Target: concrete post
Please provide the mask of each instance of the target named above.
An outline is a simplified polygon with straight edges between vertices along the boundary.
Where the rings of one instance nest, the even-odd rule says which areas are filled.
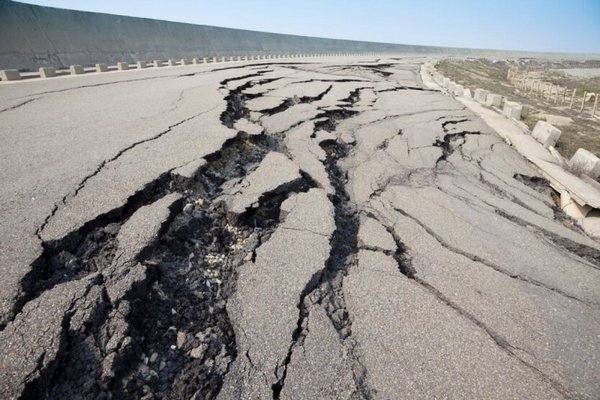
[[[561,104],[564,104],[566,100],[567,87],[564,87],[563,90],[563,92]]]
[[[489,93],[487,90],[479,88],[476,88],[474,92],[474,100],[482,104],[485,104],[486,102],[487,97]]]
[[[577,88],[573,89],[572,98],[571,96],[570,107],[568,108],[572,109],[576,93],[576,89]]]
[[[163,65],[163,64],[161,60],[154,60],[153,62],[153,66],[156,68],[164,66]]]
[[[188,65],[189,63],[189,61],[187,59],[183,58],[182,60],[181,58],[180,64],[181,66]]]
[[[40,67],[39,69],[40,77],[43,78],[47,78],[54,77],[58,74],[56,74],[56,70],[52,67]]]
[[[176,60],[172,59],[169,59],[168,62],[168,66],[172,67],[173,66],[177,65],[177,64]]]
[[[582,113],[584,109],[586,94],[587,96],[587,91],[584,91],[584,93],[582,99],[581,106],[579,112],[580,113]]]
[[[202,63],[206,63],[204,64],[208,63],[208,58],[204,57],[206,58],[202,58]]]
[[[0,70],[0,79],[3,81],[11,81],[20,80],[21,76],[18,70],[14,69],[8,69],[6,70]]]
[[[143,69],[147,67],[147,65],[145,61],[139,61],[136,63],[136,67],[139,69]]]
[[[129,63],[127,62],[118,62],[117,65],[117,69],[121,71],[130,69],[129,68]]]
[[[106,72],[108,71],[107,64],[103,63],[98,63],[100,64],[95,64],[96,71],[97,73]]]
[[[71,65],[70,68],[70,73],[71,75],[75,75],[84,74],[84,70],[82,65]]]
[[[212,60],[213,63],[215,63],[219,61],[218,58],[219,57],[213,57]]]
[[[600,176],[600,159],[590,152],[581,148],[577,150],[568,163],[572,170],[574,172],[578,174],[582,173],[587,175],[594,179],[598,179]]]
[[[598,99],[599,95],[597,92],[595,95],[595,99],[592,114],[592,116],[595,116],[597,109],[598,103]]]
[[[512,118],[518,121],[521,117],[522,107],[522,105],[516,102],[509,101],[505,101],[503,109],[503,114],[509,118]]]
[[[538,121],[535,126],[532,132],[532,137],[542,144],[547,148],[551,146],[555,146],[557,142],[561,135],[561,131],[557,128],[547,122],[543,121]]]
[[[497,107],[501,107],[503,96],[496,94],[488,94],[485,103],[488,106]]]

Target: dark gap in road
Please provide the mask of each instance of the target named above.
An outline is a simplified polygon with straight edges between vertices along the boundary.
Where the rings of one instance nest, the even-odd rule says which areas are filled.
[[[315,132],[319,130],[323,130],[329,132],[335,131],[337,125],[337,121],[349,118],[359,113],[357,111],[345,108],[339,108],[341,109],[328,110],[324,110],[314,118],[315,122]]]
[[[128,382],[112,389],[116,395],[135,397],[145,395],[149,387],[152,393],[171,398],[216,398],[231,363],[237,356],[236,340],[226,309],[227,300],[235,288],[238,267],[247,262],[261,242],[265,242],[277,226],[281,203],[292,193],[306,191],[314,184],[302,178],[261,196],[258,207],[249,210],[234,221],[222,204],[213,202],[219,191],[208,197],[199,197],[192,191],[186,199],[187,204],[193,204],[192,210],[180,213],[165,235],[161,237],[159,247],[146,259],[157,266],[150,293],[132,304],[130,327],[136,349],[134,353],[156,358],[150,366],[156,371],[156,376],[148,376],[146,366],[132,358],[129,366],[114,381],[118,385],[123,381]]]
[[[415,86],[396,86],[396,87],[385,89],[379,90],[376,92],[380,93],[391,92],[407,90],[419,91],[430,92],[439,92],[439,90],[429,89],[421,87]]]
[[[351,321],[348,314],[342,289],[342,282],[350,267],[355,265],[358,248],[357,236],[359,223],[357,210],[345,188],[347,180],[347,175],[337,163],[349,155],[351,146],[332,140],[327,140],[319,143],[327,155],[324,164],[335,193],[328,196],[334,206],[334,219],[336,227],[330,242],[331,252],[324,269],[314,274],[303,290],[298,303],[299,313],[296,328],[292,335],[292,340],[286,357],[282,365],[276,370],[277,382],[272,385],[273,400],[279,399],[284,386],[287,373],[287,369],[294,351],[297,347],[302,346],[307,335],[306,326],[309,304],[318,304],[322,306],[340,337],[341,341],[346,341],[348,348],[354,359],[353,373],[357,388],[363,398],[371,398],[370,391],[366,384],[366,371],[354,353],[353,341],[348,340],[351,334]],[[330,132],[335,130],[336,121],[356,115],[357,111],[345,110],[328,111],[314,119],[321,118],[325,120],[315,124],[314,130],[324,129]]]
[[[263,95],[261,94],[252,94],[244,93],[244,91],[256,85],[261,85],[278,80],[282,78],[270,78],[254,81],[249,81],[238,87],[229,91],[229,93],[225,98],[227,106],[225,111],[221,114],[220,119],[223,125],[229,128],[233,128],[236,122],[242,118],[247,117],[249,113],[248,109],[245,105],[245,101],[249,99],[260,97]],[[263,74],[263,72],[259,72],[256,74],[251,75],[259,76]]]
[[[277,106],[271,108],[265,109],[259,111],[262,115],[271,116],[285,111],[291,107],[297,104],[303,104],[309,103],[320,100],[332,89],[333,85],[330,85],[327,89],[315,96],[301,96],[303,97],[293,96],[295,97],[285,99],[282,103]]]
[[[442,140],[437,139],[433,146],[440,147],[442,150],[442,154],[436,161],[436,167],[442,161],[446,161],[449,156],[458,148],[459,148],[464,144],[466,135],[478,135],[481,133],[477,131],[461,131],[463,132],[449,133],[445,134]]]
[[[271,150],[279,146],[275,140],[264,135],[249,136],[240,132],[236,137],[227,141],[219,151],[205,157],[207,163],[190,179],[165,173],[128,199],[124,206],[96,218],[58,241],[44,243],[44,252],[23,284],[24,293],[15,316],[25,303],[58,284],[78,279],[107,267],[114,256],[116,237],[122,224],[142,206],[150,204],[172,191],[180,192],[189,206],[171,211],[176,215],[154,250],[150,249],[143,260],[148,272],[144,282],[138,285],[146,290],[130,290],[120,305],[127,304],[126,309],[114,310],[103,286],[102,312],[89,318],[86,332],[72,332],[63,326],[64,343],[51,367],[39,372],[45,378],[28,383],[26,393],[52,393],[64,398],[79,395],[86,397],[107,396],[111,393],[124,397],[147,397],[149,391],[160,395],[191,396],[198,392],[204,398],[214,398],[220,389],[222,378],[235,355],[235,342],[224,304],[235,282],[235,269],[244,253],[252,255],[254,249],[273,228],[280,204],[291,192],[304,191],[313,185],[306,177],[261,197],[258,209],[250,209],[239,220],[237,225],[229,222],[222,204],[210,204],[220,191],[220,186],[227,180],[243,176]],[[172,364],[147,366],[153,352],[140,361],[140,349],[149,343],[143,332],[156,332],[156,324],[168,318],[178,319],[181,324],[189,323],[189,315],[198,315],[190,321],[215,327],[216,332],[198,331],[190,343],[197,345],[186,355],[180,355],[168,347],[168,353],[178,354]],[[109,356],[106,332],[124,330],[125,339],[114,363],[112,372],[104,370],[105,357]],[[244,85],[235,91],[241,96],[228,100],[230,105],[221,117],[233,125],[244,105],[246,97],[240,93],[252,85],[272,80],[262,80]],[[85,361],[86,374],[73,374],[73,368],[66,369],[53,367],[70,364],[74,360]],[[179,325],[164,326],[167,331],[155,336],[157,347],[167,339],[172,346],[169,327],[186,328]],[[197,373],[194,364],[206,364],[202,374]],[[231,250],[226,247],[244,240],[244,245]],[[212,266],[221,263],[224,269],[217,274]],[[157,249],[167,249],[162,258],[157,257]],[[83,349],[85,340],[91,341],[91,349]],[[193,245],[201,250],[187,252]],[[185,237],[197,242],[184,242]],[[225,260],[225,253],[233,258]]]
[[[371,82],[369,80],[361,79],[355,79],[341,78],[339,79],[311,79],[300,81],[295,81],[290,83],[290,86],[291,85],[316,82],[337,83],[349,83],[356,82],[363,83],[367,83]]]
[[[25,304],[58,284],[78,279],[109,266],[115,251],[115,239],[122,224],[126,220],[138,209],[157,200],[168,193],[169,177],[170,172],[163,174],[130,197],[122,207],[118,207],[87,222],[80,228],[68,234],[60,240],[42,242],[43,251],[41,255],[32,265],[31,271],[21,281],[21,295],[15,303],[13,318],[20,312]]]
[[[383,226],[393,239],[396,246],[396,250],[392,252],[376,248],[362,247],[368,250],[380,251],[389,256],[392,256],[395,260],[401,273],[410,279],[415,279],[416,275],[416,271],[412,265],[412,260],[409,254],[408,249],[397,234],[392,226],[382,222],[381,218],[376,215],[372,212],[366,212],[365,215],[379,222]]]
[[[219,82],[222,89],[227,89],[227,83],[232,82],[249,78],[258,77],[262,76],[266,73],[272,72],[275,70],[261,69],[254,73],[252,73],[240,76],[236,76],[229,78],[227,78]]]
[[[525,175],[523,174],[515,173],[513,176],[514,179],[520,182],[538,192],[543,194],[547,194],[550,189],[550,182],[546,179],[542,177]]]
[[[203,398],[215,398],[231,361],[236,357],[235,338],[225,308],[226,301],[235,284],[236,269],[272,231],[278,222],[280,204],[292,193],[308,190],[314,183],[305,173],[300,179],[261,196],[258,207],[249,209],[233,223],[222,203],[214,204],[214,199],[219,196],[223,182],[246,175],[250,167],[256,164],[276,145],[265,135],[251,136],[241,133],[237,137],[228,141],[220,151],[206,157],[207,162],[192,178],[184,179],[166,174],[127,203],[123,208],[90,222],[79,232],[71,234],[64,241],[45,245],[64,263],[47,263],[47,278],[39,281],[35,294],[56,285],[59,278],[67,281],[81,278],[90,272],[76,267],[82,264],[97,265],[100,261],[103,267],[110,263],[116,244],[114,239],[121,225],[140,207],[153,202],[169,191],[177,191],[183,195],[187,206],[178,205],[168,223],[161,232],[158,244],[143,254],[141,261],[149,269],[146,280],[126,295],[121,304],[128,303],[128,308],[116,310],[111,304],[102,285],[103,299],[91,316],[84,331],[71,331],[65,324],[60,352],[50,368],[39,372],[44,377],[28,384],[25,393],[36,393],[58,398],[112,396],[119,398],[139,398],[153,393],[164,398],[188,398],[198,393]],[[129,342],[118,351],[114,372],[107,374],[103,363],[108,354],[106,333],[123,328]],[[92,249],[75,260],[65,255],[66,248],[82,249],[89,245]],[[182,339],[184,344],[174,350],[170,347]],[[77,365],[85,369],[86,374],[76,373]]]
[[[297,99],[291,98],[287,98],[289,99],[285,99],[282,103],[277,106],[270,108],[257,111],[264,115],[269,116],[270,116],[283,112],[294,105],[298,103]]]

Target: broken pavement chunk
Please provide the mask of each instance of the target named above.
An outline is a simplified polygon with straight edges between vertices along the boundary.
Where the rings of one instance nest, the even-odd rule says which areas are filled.
[[[264,158],[256,170],[253,171],[238,184],[234,186],[228,194],[224,195],[222,199],[226,202],[229,212],[235,215],[241,215],[256,204],[262,195],[276,189],[281,186],[302,178],[298,166],[288,159],[284,154],[276,152],[270,152]]]

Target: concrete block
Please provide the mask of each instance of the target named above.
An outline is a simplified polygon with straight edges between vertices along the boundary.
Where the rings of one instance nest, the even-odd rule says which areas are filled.
[[[205,57],[206,58],[202,58],[202,62],[204,63],[208,63],[209,61],[209,59]]]
[[[494,94],[490,93],[489,95],[488,93],[486,100],[486,104],[487,106],[491,106],[499,108],[502,104],[503,96],[496,94]]]
[[[472,98],[471,90],[469,88],[465,88],[463,91],[462,97],[468,98]]]
[[[474,97],[473,95],[474,100],[482,104],[486,104],[487,97],[489,93],[487,90],[479,88],[476,88],[474,92]]]
[[[577,220],[584,218],[592,211],[592,207],[588,205],[581,205],[574,200],[569,192],[565,190],[560,190],[560,206],[563,211],[568,215],[573,218]]]
[[[75,75],[84,74],[84,69],[82,65],[71,65],[70,68],[70,73],[71,75]]]
[[[464,90],[464,86],[456,84],[454,88],[454,95],[457,96],[463,96]]]
[[[212,60],[213,63],[219,62],[219,58],[217,57],[213,57]]]
[[[17,69],[9,69],[7,70],[0,70],[0,79],[3,81],[11,81],[20,80],[21,76]]]
[[[547,122],[543,121],[538,121],[535,126],[532,132],[532,136],[539,142],[543,144],[546,148],[550,146],[555,146],[556,142],[557,142],[561,135],[561,131],[557,128]]]
[[[129,63],[127,62],[118,62],[117,64],[117,68],[119,71],[128,70],[129,68]]]
[[[181,65],[183,66],[186,65],[190,64],[188,60],[186,59],[181,59],[180,64]]]
[[[444,88],[448,88],[448,87],[450,83],[450,78],[444,77],[442,81],[442,85]]]
[[[503,110],[503,114],[509,118],[512,118],[518,121],[520,120],[522,111],[522,105],[516,102],[509,101],[505,101],[504,104]]]
[[[153,62],[153,66],[156,67],[162,67],[163,65],[162,61],[160,60],[154,60]]]
[[[597,156],[590,152],[581,148],[577,150],[568,163],[573,172],[587,175],[594,179],[598,179],[600,176],[600,160]]]
[[[168,66],[175,66],[177,65],[177,61],[173,59],[169,59],[167,63]]]
[[[101,72],[107,72],[108,70],[107,64],[103,63],[95,64],[96,72],[100,73]]]
[[[40,77],[43,78],[48,78],[57,76],[55,68],[51,67],[40,67],[39,69]]]
[[[143,69],[147,67],[147,65],[145,61],[139,61],[136,63],[136,67],[139,69]]]

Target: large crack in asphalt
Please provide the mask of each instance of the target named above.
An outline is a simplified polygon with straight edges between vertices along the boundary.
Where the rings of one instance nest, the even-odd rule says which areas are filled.
[[[24,294],[20,300],[15,315],[30,301],[61,283],[79,280],[91,274],[100,273],[96,284],[103,292],[87,317],[85,329],[72,330],[69,317],[62,324],[61,345],[56,359],[39,372],[40,378],[27,383],[23,393],[31,398],[113,398],[123,398],[157,396],[161,398],[215,398],[230,364],[237,356],[234,334],[225,309],[226,300],[235,287],[236,269],[277,226],[280,205],[291,193],[305,191],[316,184],[305,174],[299,179],[262,195],[257,205],[233,220],[222,202],[214,202],[226,181],[240,179],[259,163],[267,152],[280,146],[274,139],[263,135],[250,136],[240,131],[236,137],[225,142],[221,150],[205,157],[206,162],[192,178],[183,178],[168,171],[129,198],[123,206],[98,217],[58,241],[43,243],[44,251],[23,283]],[[129,290],[117,303],[111,302],[102,283],[102,272],[112,263],[117,245],[116,239],[121,227],[138,209],[175,191],[184,199],[171,208],[171,215],[161,228],[156,246],[141,252],[137,260],[147,268],[147,277]],[[246,88],[272,80],[251,81],[231,91],[226,101],[228,105],[221,118],[225,125],[232,125],[248,112],[244,105]],[[116,351],[110,349],[110,339],[115,336],[122,337]]]
[[[325,140],[319,144],[327,154],[324,164],[334,191],[329,197],[334,206],[335,229],[330,242],[331,252],[324,268],[313,275],[301,293],[298,305],[299,312],[296,328],[293,333],[287,355],[282,365],[277,368],[276,375],[280,378],[272,385],[273,399],[279,399],[284,386],[288,368],[293,352],[302,347],[308,333],[307,326],[309,315],[309,307],[313,304],[318,304],[323,308],[351,357],[353,374],[358,396],[362,398],[372,398],[371,392],[366,383],[366,369],[357,357],[355,349],[356,344],[351,337],[351,321],[347,308],[342,288],[343,280],[350,268],[356,264],[358,245],[357,237],[359,222],[357,208],[346,191],[347,173],[338,165],[340,161],[348,156],[351,146],[332,140]],[[316,117],[314,132],[322,129],[331,132],[335,130],[337,121],[345,119],[358,113],[348,108],[339,110],[329,110]],[[351,94],[347,101],[353,104],[360,99],[357,95]]]

